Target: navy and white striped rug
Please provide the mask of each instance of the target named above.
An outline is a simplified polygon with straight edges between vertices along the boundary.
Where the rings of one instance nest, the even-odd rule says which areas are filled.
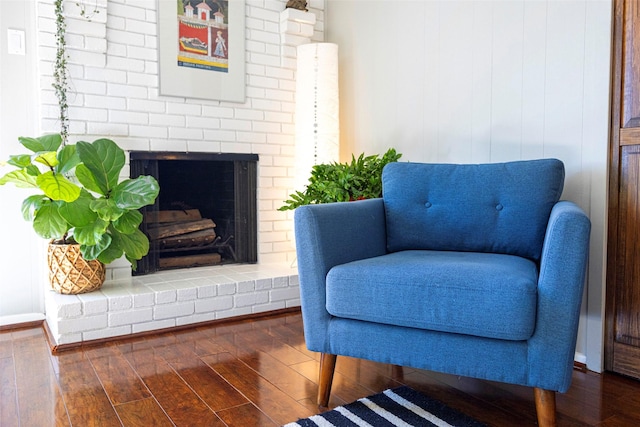
[[[437,426],[442,427],[487,427],[484,425],[463,414],[448,407],[442,403],[427,397],[408,387],[405,386],[387,390],[383,392],[334,409],[330,411],[290,423],[283,427],[391,427],[395,426],[408,427]]]

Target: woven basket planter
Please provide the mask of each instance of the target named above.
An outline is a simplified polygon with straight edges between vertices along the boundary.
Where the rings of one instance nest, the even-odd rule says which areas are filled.
[[[61,294],[79,294],[94,291],[100,288],[104,282],[105,278],[105,268],[104,264],[97,260],[87,261],[82,257],[79,244],[58,244],[50,243],[48,249],[49,278],[52,289]]]

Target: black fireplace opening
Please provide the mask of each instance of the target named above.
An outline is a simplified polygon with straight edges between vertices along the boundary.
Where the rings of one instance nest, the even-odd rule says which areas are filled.
[[[258,156],[254,154],[152,152],[130,152],[130,169],[132,178],[142,175],[150,175],[158,180],[160,192],[155,204],[141,209],[144,218],[141,229],[150,239],[150,250],[148,255],[138,262],[134,275],[143,275],[162,270],[232,263],[257,263],[257,220],[256,209],[257,166]]]

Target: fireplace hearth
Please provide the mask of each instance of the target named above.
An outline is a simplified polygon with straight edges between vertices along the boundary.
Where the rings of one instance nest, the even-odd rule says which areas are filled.
[[[150,250],[148,255],[139,261],[134,275],[144,275],[168,269],[224,264],[257,262],[257,230],[256,197],[258,156],[254,154],[158,152],[130,152],[130,169],[132,178],[142,175],[151,175],[159,181],[160,193],[154,205],[143,208],[144,219],[140,229],[150,238]]]

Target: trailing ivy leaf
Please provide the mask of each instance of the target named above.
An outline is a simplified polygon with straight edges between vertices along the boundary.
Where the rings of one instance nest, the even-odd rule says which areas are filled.
[[[32,195],[23,200],[22,207],[22,214],[24,219],[31,222],[34,218],[36,213],[44,203],[51,201],[45,195]]]
[[[123,209],[139,209],[142,207],[153,203],[159,192],[159,186],[156,180],[150,176],[141,176],[135,179],[127,179],[120,183],[114,190],[112,194],[112,198],[115,202],[117,206]]]
[[[51,134],[45,135],[35,138],[27,137],[19,137],[18,139],[21,144],[26,148],[33,152],[50,151],[57,151],[61,144],[62,140],[60,134]]]
[[[40,175],[36,178],[36,182],[39,188],[50,198],[54,200],[62,200],[66,202],[72,202],[80,196],[81,188],[74,184],[62,175],[57,175],[50,171]]]
[[[118,208],[114,201],[110,199],[96,199],[91,202],[90,206],[93,211],[97,213],[100,218],[106,221],[114,221],[121,217],[125,210]]]
[[[103,235],[104,236],[109,223],[98,218],[93,222],[84,226],[78,226],[74,227],[73,234],[75,240],[81,245],[94,246],[96,245],[100,247],[94,249],[101,251],[105,249],[101,245],[101,241],[104,245]]]
[[[35,177],[27,173],[28,172],[24,169],[21,170],[13,171],[6,174],[0,178],[0,185],[3,185],[7,183],[12,183],[18,187],[23,188],[38,188],[37,182]]]
[[[45,203],[38,209],[33,222],[33,227],[38,235],[46,239],[55,239],[60,238],[66,234],[69,229],[69,225],[59,213],[57,206],[53,203]]]
[[[34,155],[33,161],[44,165],[51,169],[58,165],[57,152],[53,151],[49,151],[47,152],[39,152]]]
[[[124,213],[120,218],[113,222],[113,225],[115,229],[124,234],[130,234],[136,231],[143,220],[143,216],[140,212],[136,210],[132,210]]]
[[[104,233],[106,234],[101,235],[99,241],[94,245],[87,245],[81,244],[80,248],[82,256],[87,260],[92,260],[99,259],[102,253],[106,251],[112,243],[112,238],[108,233]]]
[[[102,190],[98,185],[93,175],[89,169],[83,164],[79,164],[76,166],[75,173],[76,177],[81,184],[87,189],[96,193],[103,195],[105,195]]]
[[[96,183],[104,195],[108,195],[112,189],[117,186],[120,171],[125,166],[125,152],[112,141],[108,139],[99,139],[90,144],[86,142],[81,141],[76,144],[77,150],[81,160],[93,175]]]
[[[64,174],[69,172],[80,163],[80,159],[75,146],[73,145],[66,145],[59,151],[57,157],[58,161],[58,165],[55,172],[59,173]]]
[[[61,203],[59,207],[59,212],[68,223],[75,227],[81,227],[86,226],[98,220],[98,214],[91,209],[91,202],[95,200],[93,196],[85,190],[82,190],[80,196],[74,201],[70,203]]]

